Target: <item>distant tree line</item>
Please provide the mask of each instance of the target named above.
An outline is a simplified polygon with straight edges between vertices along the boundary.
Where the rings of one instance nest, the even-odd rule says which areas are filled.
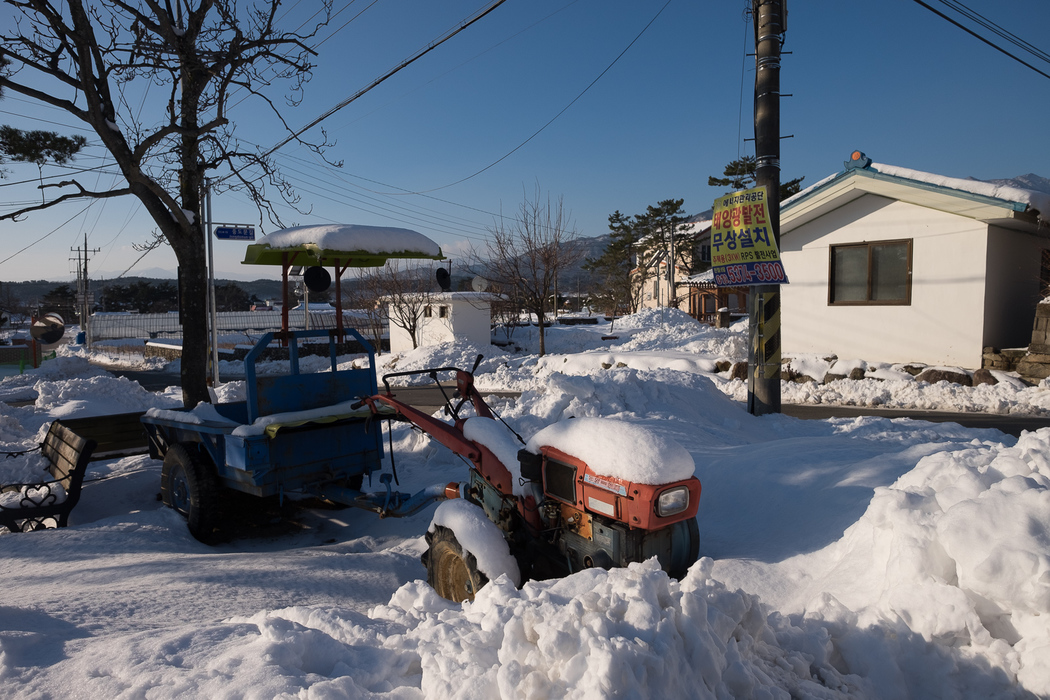
[[[172,281],[146,281],[142,280],[124,284],[109,282],[93,286],[95,301],[93,312],[103,312],[167,313],[178,310],[178,286]],[[68,320],[75,319],[78,315],[75,290],[69,283],[55,286],[40,299],[41,311],[58,313]],[[232,282],[224,282],[215,286],[217,311],[248,311],[253,303],[260,301]]]

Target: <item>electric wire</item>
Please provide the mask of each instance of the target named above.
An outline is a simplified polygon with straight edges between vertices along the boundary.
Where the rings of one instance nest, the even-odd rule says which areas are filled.
[[[989,30],[1040,59],[1044,61],[1050,62],[1050,54],[1015,35],[999,25],[963,4],[954,0],[940,0],[941,3],[953,9]]]
[[[917,4],[929,10],[943,19],[954,25],[1000,52],[1050,80],[1050,74],[1038,69],[1022,59],[1016,56],[1000,46],[931,6],[922,0],[912,0]]]
[[[375,80],[367,86],[339,103],[305,126],[289,135],[275,145],[262,155],[263,158],[268,157],[281,148],[307,131],[347,106],[357,99],[388,79],[485,17],[507,1],[505,0],[496,0],[488,6],[463,22],[456,28],[434,41],[400,64]],[[228,174],[223,180],[233,176]]]
[[[591,83],[586,86],[578,95],[541,127],[517,146],[493,162],[470,175],[442,186],[413,192],[410,194],[424,194],[449,188],[471,179],[485,172],[515,153],[534,139],[585,95],[634,45],[670,4],[672,0],[668,0],[635,37]]]
[[[474,55],[425,82],[411,89],[368,112],[363,113],[351,120],[340,125],[335,128],[344,128],[355,122],[367,117],[395,103],[469,64],[519,36],[535,28],[580,1],[581,0],[570,0],[567,4],[549,13],[545,16]]]
[[[41,237],[0,261],[0,265],[4,264],[23,252],[36,245],[57,232],[65,226],[83,213],[97,202],[97,200],[91,200],[85,207],[47,234]]]

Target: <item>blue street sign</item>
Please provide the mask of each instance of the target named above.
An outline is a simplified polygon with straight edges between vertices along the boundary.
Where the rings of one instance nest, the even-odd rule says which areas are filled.
[[[217,227],[214,231],[216,238],[223,240],[242,240],[255,241],[255,233],[254,228],[248,227]]]

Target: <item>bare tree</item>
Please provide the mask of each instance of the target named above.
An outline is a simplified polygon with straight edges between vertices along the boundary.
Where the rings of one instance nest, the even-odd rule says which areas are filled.
[[[365,267],[352,287],[343,286],[343,309],[350,309],[364,314],[365,320],[365,327],[357,329],[370,340],[377,355],[382,354],[382,340],[387,321],[386,305],[382,300],[384,293],[381,286],[379,276],[372,274],[373,269]]]
[[[514,289],[524,309],[537,316],[539,325],[540,355],[545,355],[546,313],[557,303],[553,299],[558,274],[579,261],[584,253],[577,244],[578,234],[564,209],[562,198],[552,201],[549,194],[545,200],[538,186],[532,200],[526,194],[515,215],[498,219],[490,231],[492,238],[487,244],[486,273],[504,290]]]
[[[324,0],[320,21],[309,31],[283,32],[274,25],[280,0],[265,0],[242,9],[232,0],[124,0],[87,4],[82,0],[6,0],[22,15],[0,34],[0,58],[10,60],[10,68],[0,73],[0,88],[64,110],[90,128],[119,167],[124,180],[113,189],[93,192],[75,179],[41,185],[44,191],[56,187],[63,193],[0,217],[17,220],[29,213],[80,198],[137,197],[178,257],[183,331],[182,382],[184,403],[190,406],[209,399],[206,384],[207,338],[205,237],[199,213],[206,174],[221,169],[229,178],[224,186],[242,188],[274,223],[281,223],[266,194],[266,185],[278,190],[287,202],[295,204],[295,195],[274,168],[268,153],[243,149],[234,137],[229,114],[233,98],[258,98],[288,132],[292,132],[264,90],[278,80],[290,82],[289,103],[297,105],[303,84],[311,76],[311,51],[305,44],[330,18],[330,0]],[[164,102],[148,103],[141,96],[147,86],[164,90]],[[139,110],[142,103],[158,108]]]
[[[384,267],[368,269],[362,275],[365,288],[371,290],[371,295],[387,307],[387,317],[390,325],[403,329],[409,336],[412,342],[413,348],[417,348],[421,339],[420,332],[428,314],[439,313],[433,308],[434,294],[434,274],[432,265],[411,261],[392,259]]]

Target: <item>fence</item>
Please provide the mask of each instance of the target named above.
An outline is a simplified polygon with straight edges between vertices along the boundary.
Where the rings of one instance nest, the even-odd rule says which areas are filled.
[[[111,313],[96,313],[91,316],[90,332],[92,341],[123,339],[155,339],[169,337],[181,337],[182,331],[177,313],[157,314]],[[278,311],[259,311],[255,312],[221,312],[217,314],[216,330],[221,334],[242,333],[246,335],[259,334],[280,330],[282,326],[282,314]],[[363,311],[343,310],[343,328],[353,328],[368,337],[368,319]],[[336,328],[336,315],[334,311],[309,311],[309,329]],[[306,327],[307,319],[305,310],[289,310],[289,329],[302,329]]]
[[[27,368],[32,368],[34,364],[32,352],[35,347],[37,357],[36,365],[39,366],[43,360],[53,359],[57,354],[53,351],[44,355],[41,344],[13,344],[0,346],[0,365],[18,366],[20,372]]]

